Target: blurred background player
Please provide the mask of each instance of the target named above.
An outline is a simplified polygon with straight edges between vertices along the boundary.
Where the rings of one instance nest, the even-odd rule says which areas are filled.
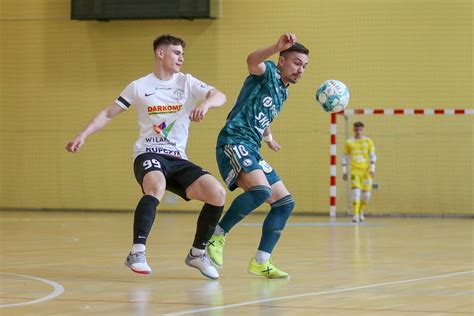
[[[371,198],[372,180],[375,174],[375,167],[376,157],[374,144],[371,139],[363,135],[364,129],[364,124],[361,122],[355,122],[353,125],[354,137],[347,140],[344,146],[344,154],[342,158],[342,167],[343,179],[345,182],[348,178],[348,164],[350,160],[350,183],[352,191],[353,221],[357,223],[365,220],[363,208]]]
[[[126,266],[136,273],[149,274],[151,270],[146,261],[146,242],[154,221],[157,207],[164,194],[165,189],[174,193],[186,200],[199,200],[205,203],[199,215],[195,237],[192,247],[185,260],[186,265],[199,269],[204,276],[215,280],[220,276],[205,252],[205,247],[222,213],[225,200],[225,190],[219,182],[205,170],[189,161],[185,153],[190,121],[199,122],[204,118],[209,108],[221,106],[227,101],[225,95],[189,74],[184,74],[180,72],[184,59],[185,42],[181,39],[170,35],[162,35],[152,43],[156,61],[154,72],[130,83],[113,103],[97,114],[87,126],[66,146],[67,150],[74,153],[81,149],[86,138],[91,134],[103,128],[111,119],[128,109],[131,105],[135,106],[140,127],[140,134],[134,146],[134,168],[135,176],[144,194],[135,209],[132,248],[125,262]],[[197,107],[199,101],[204,101]]]
[[[225,125],[218,136],[216,151],[216,156],[220,172],[230,190],[240,187],[245,192],[234,199],[230,207],[217,226],[214,234],[208,244],[207,250],[210,257],[217,266],[223,266],[223,249],[225,242],[225,235],[239,222],[252,211],[265,202],[271,205],[271,209],[264,221],[261,239],[255,257],[251,258],[248,269],[250,273],[272,278],[284,278],[289,275],[272,265],[271,254],[279,238],[294,207],[294,200],[274,169],[260,156],[262,137],[271,150],[278,151],[281,147],[272,137],[270,125],[281,110],[284,102],[287,98],[289,84],[298,82],[307,66],[309,50],[297,42],[296,36],[290,32],[281,36],[275,44],[255,51],[248,56],[247,65],[250,75],[246,78],[235,105],[229,114]],[[277,64],[266,59],[277,53],[280,55]]]

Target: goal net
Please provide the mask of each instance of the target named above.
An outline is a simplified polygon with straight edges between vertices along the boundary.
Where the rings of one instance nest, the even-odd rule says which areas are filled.
[[[474,110],[461,110],[401,109],[397,110],[387,109],[374,110],[370,109],[346,109],[344,112],[332,115],[331,134],[331,197],[330,216],[351,214],[351,194],[349,184],[342,180],[341,161],[345,139],[353,136],[353,122],[358,121],[365,123],[364,135],[370,137],[374,142],[377,156],[376,171],[371,199],[364,212],[369,215],[420,216],[453,216],[474,217],[474,187],[473,183],[474,173]]]

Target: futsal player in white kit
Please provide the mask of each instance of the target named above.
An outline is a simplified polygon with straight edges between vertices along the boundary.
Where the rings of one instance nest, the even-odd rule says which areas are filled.
[[[139,201],[134,214],[133,243],[125,262],[126,266],[136,273],[148,274],[152,271],[146,261],[146,243],[154,221],[157,207],[166,190],[174,193],[186,200],[199,200],[205,203],[198,218],[194,241],[185,261],[187,265],[198,269],[205,276],[211,279],[216,279],[220,276],[205,252],[206,244],[212,235],[223,211],[226,191],[218,181],[204,169],[188,160],[185,152],[190,122],[201,122],[209,109],[223,105],[226,101],[225,95],[214,88],[188,74],[181,73],[180,69],[184,61],[184,51],[185,43],[182,39],[169,35],[161,35],[153,43],[156,64],[153,72],[130,83],[113,103],[97,114],[77,136],[67,144],[66,149],[73,153],[80,150],[88,136],[106,126],[112,118],[134,106],[140,127],[140,134],[134,146],[134,168],[135,176],[144,194]]]

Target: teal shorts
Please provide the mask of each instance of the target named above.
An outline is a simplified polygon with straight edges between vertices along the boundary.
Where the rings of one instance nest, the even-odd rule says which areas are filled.
[[[216,148],[216,159],[221,176],[230,190],[232,191],[237,188],[236,182],[239,174],[241,171],[248,173],[254,170],[261,169],[264,173],[270,185],[272,185],[281,180],[276,171],[260,156],[259,152],[242,144],[228,144]]]

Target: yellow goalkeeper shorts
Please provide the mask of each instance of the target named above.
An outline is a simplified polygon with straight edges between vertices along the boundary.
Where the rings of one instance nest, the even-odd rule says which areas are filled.
[[[355,168],[351,169],[350,174],[351,188],[358,188],[362,190],[363,191],[371,191],[372,187],[372,178],[370,174],[369,169],[353,169]]]

